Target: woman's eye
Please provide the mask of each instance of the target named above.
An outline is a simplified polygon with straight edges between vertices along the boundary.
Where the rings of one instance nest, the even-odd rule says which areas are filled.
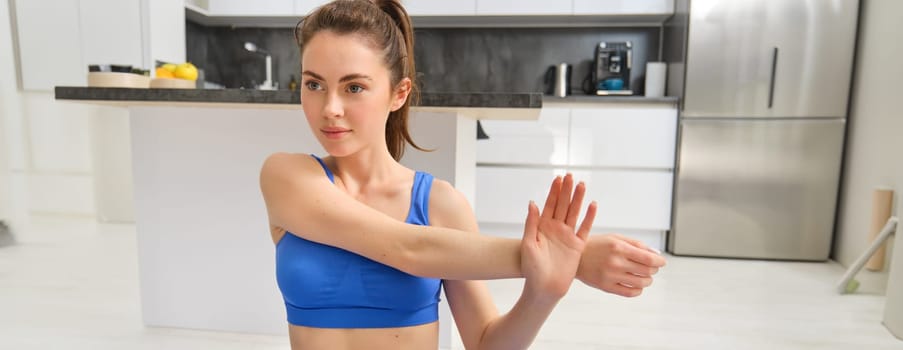
[[[317,82],[313,81],[309,81],[305,83],[307,89],[312,90],[316,90],[320,89],[320,84]]]
[[[350,87],[349,85],[348,91],[352,93],[359,93],[363,91],[364,89],[364,88],[358,85],[351,85]]]

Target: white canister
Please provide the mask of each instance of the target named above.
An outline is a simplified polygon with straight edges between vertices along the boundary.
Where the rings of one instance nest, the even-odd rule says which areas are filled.
[[[664,97],[667,70],[667,66],[665,62],[647,62],[646,66],[645,87],[645,97]]]

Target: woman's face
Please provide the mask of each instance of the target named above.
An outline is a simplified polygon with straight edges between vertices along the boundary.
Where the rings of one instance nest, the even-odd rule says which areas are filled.
[[[361,38],[354,34],[341,35],[328,31],[321,31],[313,36],[306,44],[301,58],[302,66],[301,100],[303,109],[311,130],[329,155],[340,157],[349,155],[364,149],[378,147],[385,148],[385,126],[389,113],[403,106],[410,87],[410,80],[406,78],[395,87],[391,86],[389,69],[384,65],[381,53],[374,50]]]

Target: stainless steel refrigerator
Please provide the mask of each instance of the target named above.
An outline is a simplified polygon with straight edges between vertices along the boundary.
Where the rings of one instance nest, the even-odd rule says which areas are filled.
[[[855,0],[677,0],[675,16],[665,25],[664,53],[670,64],[669,95],[681,96],[681,106],[672,223],[668,238],[668,250],[676,255],[818,261],[827,260],[831,251],[846,126],[847,109],[854,55],[859,2]]]

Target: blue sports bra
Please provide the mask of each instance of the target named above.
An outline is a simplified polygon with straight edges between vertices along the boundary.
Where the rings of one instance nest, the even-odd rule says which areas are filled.
[[[276,245],[276,278],[285,303],[288,323],[295,325],[323,328],[381,328],[412,326],[438,321],[440,279],[417,277],[342,249],[313,242],[287,232]],[[428,173],[416,172],[411,197],[411,204],[406,223],[420,225],[428,225],[428,201],[433,177]],[[330,180],[334,183],[333,174],[321,159],[314,156],[320,163]]]

